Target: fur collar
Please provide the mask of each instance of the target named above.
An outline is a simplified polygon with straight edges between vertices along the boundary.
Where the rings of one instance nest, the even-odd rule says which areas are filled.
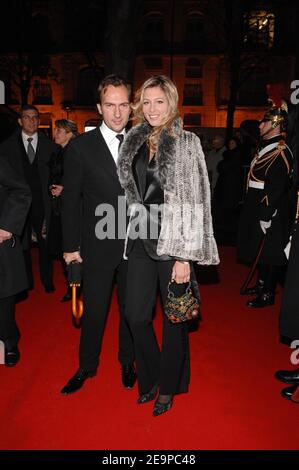
[[[129,131],[125,140],[122,145],[118,163],[118,172],[120,183],[126,192],[129,203],[135,202],[138,198],[138,193],[132,171],[132,164],[134,157],[140,148],[148,138],[153,128],[147,123],[142,123],[134,127]],[[160,183],[164,190],[172,191],[174,189],[173,185],[173,181],[168,178],[171,168],[174,169],[176,140],[182,131],[181,118],[174,121],[170,132],[165,129],[162,130],[158,140],[156,156],[156,161]]]

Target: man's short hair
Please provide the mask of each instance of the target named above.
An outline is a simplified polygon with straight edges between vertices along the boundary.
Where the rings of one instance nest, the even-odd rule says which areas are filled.
[[[21,106],[19,114],[20,114],[20,118],[21,117],[24,111],[33,110],[39,115],[39,111],[38,108],[33,105],[29,104],[25,104]]]
[[[124,86],[127,88],[128,92],[129,101],[130,101],[131,95],[131,86],[129,82],[124,78],[119,75],[111,74],[103,78],[99,84],[97,91],[97,103],[101,104],[101,101],[102,97],[106,90],[109,85],[111,85],[115,87]]]

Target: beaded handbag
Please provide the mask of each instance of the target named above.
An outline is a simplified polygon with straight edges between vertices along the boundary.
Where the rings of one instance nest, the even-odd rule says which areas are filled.
[[[168,285],[168,292],[166,301],[164,306],[164,310],[166,315],[170,322],[175,323],[179,323],[194,319],[199,317],[200,306],[199,301],[193,294],[191,288],[191,282],[189,282],[183,294],[179,296],[175,296],[174,292],[171,291],[171,281]]]

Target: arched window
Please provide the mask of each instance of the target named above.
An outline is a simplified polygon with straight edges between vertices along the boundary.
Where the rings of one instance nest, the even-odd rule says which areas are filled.
[[[202,84],[200,83],[193,83],[191,84],[185,84],[184,86],[183,105],[188,106],[199,106],[203,104]]]
[[[194,58],[189,58],[186,63],[186,65],[185,74],[186,78],[202,78],[202,65],[200,61],[198,59]]]
[[[201,114],[199,113],[186,113],[184,116],[184,128],[197,128],[201,127]]]
[[[199,12],[190,12],[187,16],[186,21],[185,38],[188,43],[196,43],[193,45],[195,45],[203,40],[204,36],[204,23],[202,14]]]
[[[97,97],[96,93],[98,85],[100,81],[103,76],[103,69],[99,69],[95,70],[90,67],[87,67],[80,70],[78,75],[77,94],[77,104],[84,106],[95,106]]]
[[[11,91],[11,76],[8,70],[0,69],[0,81],[2,82],[0,85],[1,91],[0,89],[1,94],[1,98],[5,98],[4,99],[3,103],[2,103],[1,99],[0,104],[8,104],[13,104],[16,102],[12,100]]]
[[[162,41],[164,40],[164,18],[161,12],[151,12],[146,15],[144,20],[145,22],[144,35],[144,39],[147,41],[153,42]]]
[[[40,47],[42,46],[44,51],[50,48],[51,48],[52,40],[49,23],[49,18],[45,15],[38,12],[38,13],[34,14],[32,20],[32,32],[38,43]]]
[[[49,105],[53,104],[52,99],[52,91],[50,83],[43,79],[39,79],[41,80],[35,80],[34,83],[32,91],[33,95],[33,104],[43,105]]]
[[[249,47],[255,46],[256,47],[264,47],[269,49],[273,46],[274,40],[275,17],[273,13],[263,10],[256,10],[248,12],[244,15],[244,25],[245,29],[244,40],[245,45]]]

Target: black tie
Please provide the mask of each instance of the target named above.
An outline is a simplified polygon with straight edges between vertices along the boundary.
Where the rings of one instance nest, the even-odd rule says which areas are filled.
[[[116,137],[119,141],[118,152],[119,153],[121,145],[122,145],[124,139],[124,135],[122,134],[117,134]]]
[[[28,142],[27,153],[30,163],[32,164],[35,158],[35,153],[34,148],[31,142],[33,141],[33,137],[32,139],[31,137],[27,139]]]

